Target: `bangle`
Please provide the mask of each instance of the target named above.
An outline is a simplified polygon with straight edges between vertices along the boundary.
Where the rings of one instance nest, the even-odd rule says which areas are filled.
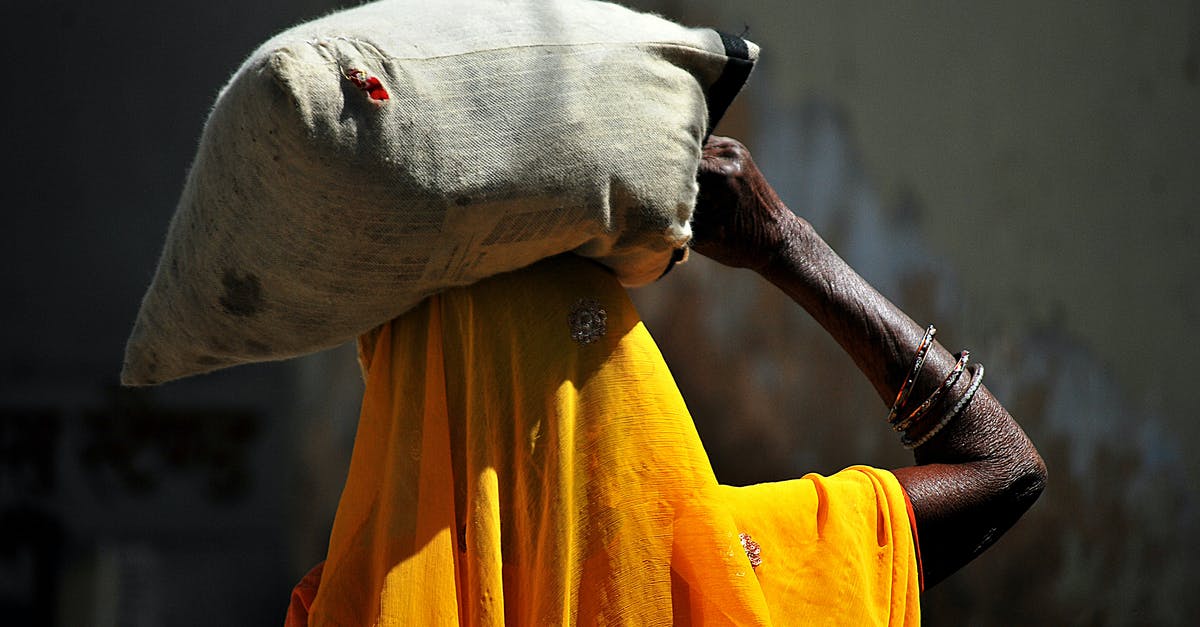
[[[973,398],[982,382],[984,371],[983,364],[977,364],[972,371],[972,378],[970,386],[964,394],[950,411],[946,413],[936,426],[915,440],[910,439],[906,433],[901,439],[901,444],[907,448],[914,449],[922,445],[938,433],[954,418],[961,413]]]
[[[917,349],[915,360],[909,375],[902,384],[898,392],[887,419],[888,424],[893,423],[900,410],[905,404],[912,390],[913,385],[924,363],[933,340],[936,330],[933,325],[929,325]]]
[[[964,350],[959,353],[957,363],[939,387],[919,406],[908,417],[893,425],[896,432],[906,431],[918,421],[956,384],[969,361],[969,350]]]

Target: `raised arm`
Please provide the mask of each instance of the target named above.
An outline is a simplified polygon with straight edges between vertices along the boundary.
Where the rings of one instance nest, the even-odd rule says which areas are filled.
[[[700,193],[694,223],[694,250],[726,265],[754,270],[793,298],[842,346],[874,386],[886,406],[891,408],[915,361],[926,330],[871,287],[824,242],[808,222],[795,215],[780,200],[759,171],[744,146],[732,139],[714,137],[707,142],[699,175]],[[914,446],[915,465],[893,471],[913,503],[927,586],[941,580],[985,550],[1031,506],[1043,489],[1046,476],[1045,464],[1022,430],[985,387],[975,386],[974,396],[968,396],[975,378],[983,375],[977,367],[964,370],[923,418],[913,421],[905,436]],[[945,382],[959,359],[934,341],[903,410],[905,416]],[[934,430],[961,399],[968,401],[941,430]],[[881,413],[881,428],[886,428],[887,408]]]

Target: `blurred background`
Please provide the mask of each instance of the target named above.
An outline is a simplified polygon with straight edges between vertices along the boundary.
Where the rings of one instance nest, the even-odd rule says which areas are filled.
[[[989,552],[923,597],[928,625],[1200,625],[1200,420],[1192,370],[1200,312],[1200,6],[1198,0],[980,3],[648,0],[629,4],[683,21],[743,34],[763,47],[761,63],[719,132],[744,139],[787,203],[810,221],[858,271],[920,322],[934,322],[949,349],[969,348],[988,368],[988,384],[1037,442],[1051,471],[1050,485],[1034,509]],[[88,3],[43,0],[6,5],[5,57],[16,63],[4,84],[0,349],[0,615],[5,625],[281,625],[291,587],[323,554],[353,441],[361,383],[348,348],[285,363],[241,367],[144,391],[117,387],[123,344],[153,268],[207,112],[218,89],[255,45],[281,29],[351,3],[295,0]],[[854,366],[805,314],[749,273],[725,270],[697,257],[634,295],[673,369],[722,482],[738,484],[831,472],[857,462],[892,468],[911,462],[882,421],[885,410]]]

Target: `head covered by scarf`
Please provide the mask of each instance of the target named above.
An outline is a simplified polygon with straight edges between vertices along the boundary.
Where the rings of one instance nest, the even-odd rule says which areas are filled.
[[[719,485],[668,368],[616,278],[592,262],[566,256],[429,298],[415,310],[359,339],[367,387],[349,474],[334,523],[327,559],[295,592],[288,623],[319,625],[451,625],[634,624],[638,625],[909,624],[919,623],[918,574],[911,523],[902,489],[890,472],[857,466],[835,474],[737,488]]]

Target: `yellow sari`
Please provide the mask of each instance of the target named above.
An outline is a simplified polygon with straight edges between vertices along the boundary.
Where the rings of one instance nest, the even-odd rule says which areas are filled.
[[[918,582],[914,540],[903,491],[891,473],[861,466],[835,474],[739,488],[718,485],[686,408],[663,359],[618,282],[599,265],[565,256],[429,299],[413,311],[359,339],[367,388],[351,464],[314,598],[294,607],[288,620],[313,625],[659,625],[918,624]],[[750,563],[756,543],[761,564]]]

